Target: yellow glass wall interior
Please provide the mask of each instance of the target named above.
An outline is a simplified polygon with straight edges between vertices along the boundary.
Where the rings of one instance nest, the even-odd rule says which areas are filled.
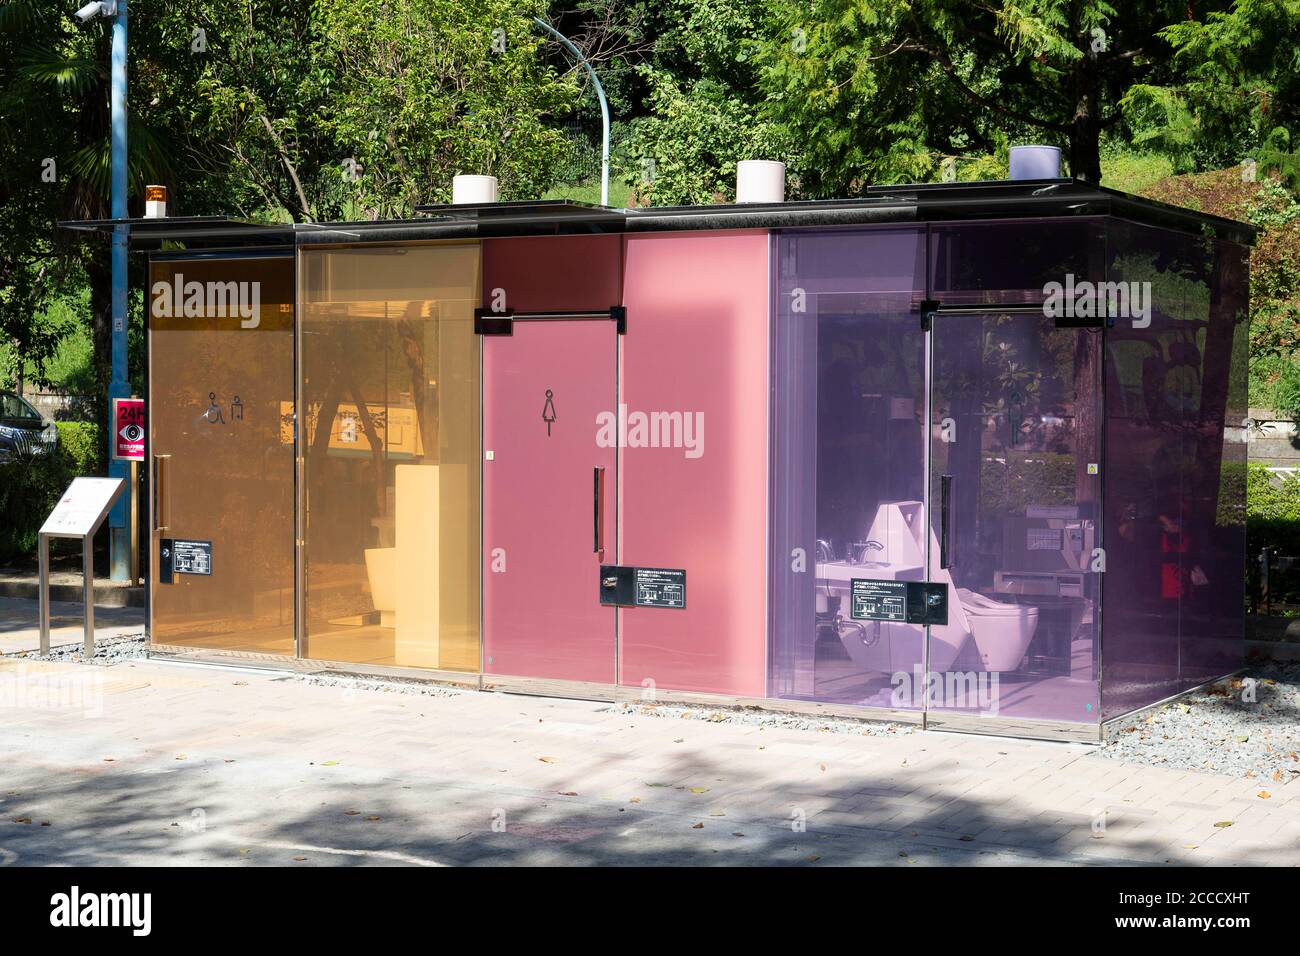
[[[305,591],[304,656],[323,660],[468,671],[479,670],[480,343],[473,330],[473,312],[479,302],[480,260],[478,243],[436,243],[385,247],[305,249],[300,251],[301,373]]]
[[[213,258],[151,262],[146,304],[150,336],[150,415],[154,510],[151,637],[155,643],[288,655],[294,654],[294,495],[292,425],[294,382],[293,256],[273,258]],[[159,557],[175,568],[170,584],[161,580]],[[159,541],[180,542],[162,557]]]

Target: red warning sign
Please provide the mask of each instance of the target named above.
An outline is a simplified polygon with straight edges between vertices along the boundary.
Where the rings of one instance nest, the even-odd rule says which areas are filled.
[[[145,400],[137,398],[115,398],[113,402],[113,420],[115,424],[113,455],[114,459],[144,461],[145,427]]]

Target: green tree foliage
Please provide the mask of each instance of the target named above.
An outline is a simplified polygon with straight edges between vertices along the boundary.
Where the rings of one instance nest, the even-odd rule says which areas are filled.
[[[58,345],[55,330],[48,324],[33,320],[54,296],[64,273],[55,257],[55,238],[50,227],[63,199],[63,183],[70,174],[71,141],[66,124],[50,121],[62,115],[57,86],[31,70],[33,35],[55,26],[55,20],[41,4],[33,2],[0,4],[0,238],[0,340],[4,345],[0,380],[21,381],[25,371],[35,369],[36,384],[40,384],[42,366]]]
[[[764,37],[763,5],[752,0],[668,0],[655,6],[649,27],[657,34],[649,59],[636,69],[646,88],[645,112],[631,120],[623,148],[626,177],[640,203],[661,205],[711,202],[734,197],[735,162],[746,159],[789,157],[789,150],[775,125],[761,116],[762,99],[756,56]]]
[[[41,526],[73,478],[96,471],[100,438],[97,425],[81,422],[60,422],[58,447],[52,455],[0,462],[0,513],[6,517],[0,524],[0,562],[8,562],[16,557],[30,554],[35,550]]]
[[[1165,178],[1142,189],[1142,194],[1156,200],[1254,224],[1261,228],[1251,255],[1249,361],[1250,405],[1275,408],[1289,415],[1300,417],[1300,203],[1281,181],[1267,176],[1252,182],[1241,167]]]
[[[1252,592],[1258,587],[1258,565],[1255,559],[1264,548],[1279,556],[1300,556],[1300,479],[1271,474],[1263,464],[1252,463],[1247,466],[1247,568]],[[1300,603],[1300,572],[1293,568],[1287,573],[1271,575],[1270,584],[1274,602]]]
[[[571,55],[530,23],[532,15],[550,17],[596,65],[610,96],[617,153],[636,202],[666,204],[731,198],[736,160],[780,157],[790,165],[792,196],[853,196],[867,183],[1000,177],[1012,142],[1043,141],[1066,146],[1074,175],[1098,178],[1101,147],[1123,160],[1137,138],[1145,151],[1134,181],[1151,182],[1171,162],[1180,170],[1238,161],[1247,150],[1287,184],[1300,87],[1300,0],[1161,0],[1140,4],[1079,0],[467,0],[133,0],[131,25],[130,119],[132,212],[145,181],[171,186],[174,214],[224,213],[269,220],[314,220],[407,214],[415,204],[444,200],[455,172],[494,172],[508,198],[538,197],[575,177],[570,123],[578,116],[584,135],[598,112]],[[39,320],[51,301],[88,283],[88,324],[99,389],[108,377],[108,275],[103,241],[73,242],[53,230],[55,219],[108,216],[108,25],[75,26],[65,6],[32,0],[0,0],[0,330],[10,368],[43,369],[58,339],[60,323]],[[1256,273],[1272,304],[1255,319],[1274,356],[1287,355],[1295,333],[1294,220],[1269,225]],[[1275,196],[1259,220],[1292,215]],[[57,163],[56,182],[40,179],[46,157]]]
[[[1121,103],[1135,125],[1137,142],[1155,146],[1178,159],[1184,170],[1202,171],[1235,165],[1251,155],[1265,168],[1283,172],[1293,190],[1300,182],[1300,160],[1293,153],[1293,139],[1300,130],[1300,0],[1238,0],[1227,10],[1209,10],[1196,17],[1172,21],[1158,34],[1174,53],[1168,82],[1135,83]]]
[[[850,195],[866,182],[914,181],[939,178],[946,157],[997,156],[1009,142],[1042,142],[1063,146],[1074,177],[1096,182],[1101,178],[1101,141],[1123,123],[1118,102],[1136,81],[1161,82],[1168,71],[1152,34],[1187,14],[1185,2],[1109,4],[1100,0],[1005,0],[979,4],[961,0],[820,0],[811,6],[801,0],[776,0],[771,6],[773,21],[762,55],[768,114],[786,126],[804,153],[800,179],[808,196]]]
[[[233,214],[255,219],[302,220],[405,213],[416,203],[448,199],[451,175],[464,170],[500,175],[506,195],[540,196],[549,183],[562,140],[549,117],[572,108],[577,84],[548,64],[531,17],[546,8],[539,0],[360,0],[346,5],[302,0],[133,0],[130,24],[128,119],[130,214],[140,215],[144,183],[169,186],[172,214]],[[59,340],[59,325],[42,314],[62,293],[89,286],[89,309],[82,314],[92,342],[94,417],[104,416],[110,357],[110,280],[106,242],[75,237],[54,228],[59,219],[101,219],[109,217],[109,24],[103,19],[77,26],[67,5],[34,0],[0,0],[0,272],[0,374],[11,382],[26,369],[40,377]],[[141,287],[142,261],[132,258],[130,286]]]
[[[11,381],[27,370],[40,383],[62,326],[44,314],[53,301],[80,301],[77,290],[89,287],[88,307],[80,314],[92,340],[93,415],[103,417],[110,371],[110,278],[106,243],[83,240],[54,228],[59,219],[103,219],[110,215],[109,26],[101,19],[79,27],[71,16],[74,6],[30,0],[6,0],[0,4],[0,170],[0,214],[5,240],[0,246],[0,302],[4,302],[8,371]],[[211,193],[219,193],[221,179],[194,169],[191,161],[206,151],[190,134],[189,111],[182,100],[159,98],[156,89],[192,90],[201,69],[189,50],[189,24],[181,20],[185,4],[166,5],[159,0],[138,0],[132,7],[131,94],[128,103],[129,187],[137,215],[145,181],[174,185],[180,181],[205,184]]]
[[[343,175],[355,178],[358,205],[378,218],[409,212],[419,202],[449,201],[452,175],[463,172],[498,176],[505,197],[530,198],[544,193],[566,146],[561,132],[546,122],[548,117],[571,110],[578,94],[576,84],[555,74],[539,56],[543,41],[530,18],[544,11],[544,4],[527,0],[355,0],[347,4],[317,4],[316,58],[333,69],[332,106],[323,123],[345,154]]]

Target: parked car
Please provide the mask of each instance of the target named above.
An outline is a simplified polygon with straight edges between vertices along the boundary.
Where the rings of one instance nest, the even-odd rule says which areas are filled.
[[[0,390],[0,462],[31,456],[49,455],[57,448],[58,432],[54,422],[42,416],[40,412],[21,397],[13,392]]]

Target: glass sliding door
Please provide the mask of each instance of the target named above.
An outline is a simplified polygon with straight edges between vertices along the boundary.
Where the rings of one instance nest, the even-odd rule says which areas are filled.
[[[301,336],[300,340],[304,619],[302,656],[335,661],[470,671],[479,670],[480,346],[472,324],[479,298],[480,260],[477,243],[432,243],[356,248],[307,248],[300,250]]]
[[[1040,311],[990,312],[935,316],[931,341],[930,580],[947,587],[948,624],[929,627],[927,708],[933,715],[949,712],[1094,723],[1098,716],[1098,575],[1094,566],[1100,508],[1100,329],[1058,328]]]
[[[150,344],[150,433],[152,508],[151,640],[160,644],[283,655],[294,654],[294,483],[293,460],[294,347],[293,258],[285,257],[197,257],[151,260],[146,302]]]
[[[1094,570],[1100,509],[1101,333],[1097,328],[1058,327],[1041,306],[1050,282],[1099,275],[1105,235],[1096,220],[941,224],[826,233],[792,232],[776,236],[773,249],[772,696],[926,712],[926,721],[941,724],[946,713],[1093,723],[1098,719],[1099,574]],[[921,581],[945,600],[946,622],[930,621],[917,607]],[[923,323],[922,302],[937,302],[938,313]]]

